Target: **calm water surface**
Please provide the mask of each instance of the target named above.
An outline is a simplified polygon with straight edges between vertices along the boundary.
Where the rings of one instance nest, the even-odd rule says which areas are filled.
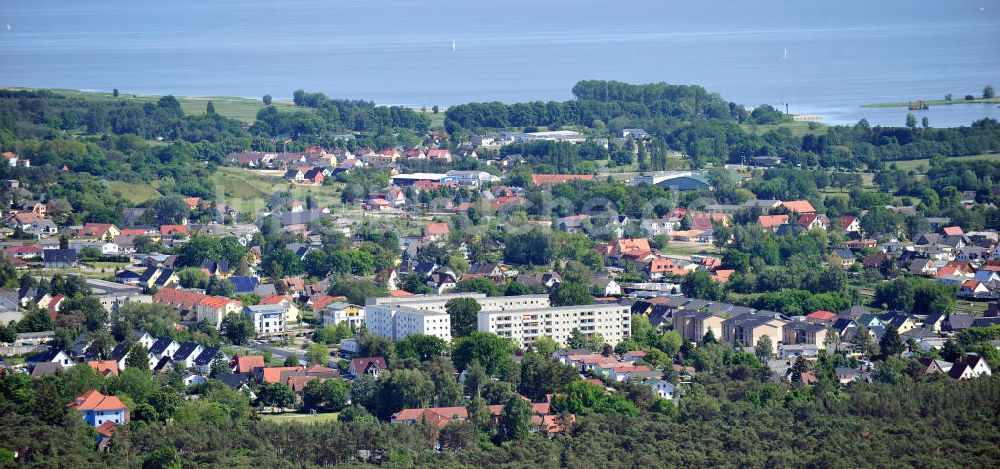
[[[852,123],[865,116],[873,123],[900,125],[905,121],[906,109],[862,109],[860,104],[980,93],[987,83],[1000,88],[1000,0],[873,0],[804,1],[798,0],[635,1],[585,0],[331,0],[272,1],[186,0],[149,2],[38,0],[0,0],[0,85],[108,90],[116,88],[128,93],[259,97],[265,94],[287,98],[296,87],[333,96],[370,99],[380,103],[426,106],[495,100],[507,102],[569,99],[571,86],[580,79],[613,79],[635,83],[660,81],[701,85],[745,105],[788,103],[791,112],[820,114],[827,123]],[[964,125],[986,116],[1000,119],[997,105],[955,105],[923,112],[934,126]]]

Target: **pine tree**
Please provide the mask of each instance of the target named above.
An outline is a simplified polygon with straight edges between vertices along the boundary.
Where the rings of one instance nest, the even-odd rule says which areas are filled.
[[[131,346],[125,362],[125,368],[135,368],[148,371],[150,370],[149,351],[145,346],[137,342]]]
[[[206,106],[206,114],[209,115],[214,115],[216,112],[213,102],[209,100]]]
[[[897,329],[893,327],[886,328],[886,330],[879,344],[881,352],[881,356],[884,358],[895,356],[899,356],[905,350],[905,346]]]
[[[804,358],[800,354],[793,365],[792,370],[791,381],[794,383],[802,383],[802,374],[808,370],[808,368]]]

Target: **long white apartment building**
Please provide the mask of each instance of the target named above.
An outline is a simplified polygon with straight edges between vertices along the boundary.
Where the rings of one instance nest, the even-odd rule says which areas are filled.
[[[519,308],[489,311],[481,311],[478,315],[478,330],[514,340],[519,347],[525,348],[533,343],[540,336],[549,336],[562,346],[566,346],[572,329],[578,329],[584,334],[600,333],[608,344],[614,346],[631,335],[631,320],[630,307],[617,304],[598,304],[577,306]]]
[[[480,293],[454,293],[438,295],[417,295],[402,297],[368,298],[365,305],[366,326],[372,333],[397,341],[411,334],[432,335],[451,342],[450,320],[445,307],[448,301],[457,298],[470,298],[479,303],[481,310],[477,318],[479,331],[493,333],[499,336],[510,338],[523,348],[531,344],[541,335],[549,336],[565,346],[573,329],[578,329],[585,334],[600,333],[608,344],[615,345],[631,335],[631,316],[629,307],[616,304],[606,304],[559,307],[551,307],[548,295],[527,295],[503,297],[488,297]]]
[[[445,311],[422,309],[396,304],[388,304],[384,305],[369,305],[365,307],[365,323],[368,330],[374,334],[387,338],[393,341],[399,341],[411,334],[420,334],[438,337],[447,342],[451,342],[450,317]]]
[[[397,305],[409,307],[420,310],[445,312],[447,302],[456,298],[472,298],[480,305],[482,311],[487,311],[517,308],[545,308],[550,305],[548,295],[541,294],[531,295],[489,297],[481,293],[451,293],[437,295],[431,294],[400,297],[374,297],[366,299],[366,309],[375,306]]]

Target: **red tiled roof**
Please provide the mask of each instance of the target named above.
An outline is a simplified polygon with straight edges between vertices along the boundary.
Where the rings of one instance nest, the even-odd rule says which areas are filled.
[[[339,301],[346,301],[346,296],[339,296],[321,295],[313,300],[312,307],[313,311],[318,311],[324,308],[328,305],[334,302]]]
[[[290,367],[265,367],[262,371],[262,379],[263,383],[273,384],[274,383],[281,383],[281,373],[289,371],[304,371],[304,367],[298,366],[294,366]]]
[[[14,246],[3,249],[5,253],[13,254],[32,253],[42,252],[43,250],[42,248],[35,246]]]
[[[811,213],[815,213],[815,209],[808,200],[796,200],[794,201],[788,201],[781,203],[785,208],[792,212],[795,212],[800,214]]]
[[[404,290],[393,290],[389,292],[390,296],[395,297],[400,297],[413,296],[413,293],[408,292]]]
[[[964,235],[963,229],[959,226],[951,226],[942,228],[942,233],[949,236],[956,235]]]
[[[432,235],[445,235],[449,233],[450,229],[447,223],[429,223],[425,229],[425,235],[429,236]]]
[[[111,375],[118,376],[119,372],[118,362],[114,360],[98,360],[94,361],[89,361],[87,364],[99,373],[105,376]]]
[[[255,355],[251,356],[240,356],[237,360],[237,372],[242,373],[247,373],[252,372],[254,368],[263,367],[265,366],[264,357],[261,355]]]
[[[222,308],[232,303],[242,304],[239,300],[223,297],[212,296],[210,297],[206,297],[201,300],[198,305],[216,309]]]
[[[285,301],[292,301],[291,295],[286,295],[270,294],[262,298],[258,303],[258,305],[270,305],[279,304]]]
[[[106,420],[106,421],[96,428],[97,432],[103,436],[107,438],[111,437],[116,429],[118,425],[114,421],[110,420]]]
[[[172,288],[163,288],[153,295],[153,300],[158,303],[163,304],[180,309],[189,310],[193,308],[206,298],[206,295],[191,291],[180,290]]]
[[[829,321],[834,319],[838,317],[838,315],[832,312],[823,310],[818,310],[806,315],[807,318],[816,320],[821,321]]]
[[[188,235],[189,231],[188,226],[184,225],[161,225],[160,230],[161,236],[170,236],[176,234]]]
[[[788,222],[790,216],[786,215],[762,215],[758,217],[758,224],[763,228],[774,228]]]
[[[106,396],[94,389],[90,389],[82,395],[74,399],[71,403],[66,406],[69,408],[75,408],[80,411],[109,411],[127,409],[117,396]]]
[[[429,149],[426,154],[429,159],[447,158],[450,157],[450,152],[446,149]]]
[[[808,214],[803,214],[797,219],[796,224],[802,226],[807,226],[813,223],[818,217],[818,215],[814,213],[806,213]]]

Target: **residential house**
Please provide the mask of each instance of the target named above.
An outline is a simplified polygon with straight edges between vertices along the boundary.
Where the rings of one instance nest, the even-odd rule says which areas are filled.
[[[780,226],[788,223],[789,217],[790,216],[782,214],[783,215],[762,215],[758,216],[758,224],[762,229],[774,231]]]
[[[815,229],[826,230],[829,225],[829,220],[824,214],[806,213],[801,215],[800,215],[796,221],[796,225],[803,227],[808,230],[811,229]]]
[[[424,230],[424,239],[426,240],[437,241],[445,239],[448,235],[450,230],[447,223],[434,222],[427,225]]]
[[[385,360],[383,357],[365,357],[363,358],[356,358],[352,359],[348,371],[351,376],[358,377],[366,374],[371,376],[376,379],[380,377],[382,373],[386,372],[387,368]]]
[[[105,241],[110,241],[121,234],[120,230],[113,224],[101,223],[86,223],[78,233],[78,236]]]
[[[788,211],[802,215],[803,214],[812,214],[817,213],[815,209],[808,200],[797,200],[793,201],[786,201],[781,203]]]
[[[199,301],[195,307],[196,317],[198,321],[205,321],[213,325],[217,328],[222,327],[222,320],[226,318],[229,314],[238,314],[243,307],[243,302],[241,301],[219,296],[206,296]]]
[[[95,427],[99,427],[109,421],[117,425],[123,425],[128,422],[129,410],[117,396],[105,396],[95,389],[91,389],[77,397],[67,405],[67,408],[75,409],[82,413],[84,421],[90,425]]]
[[[833,257],[838,263],[840,267],[844,268],[848,268],[856,263],[856,257],[854,253],[848,249],[844,248],[836,248],[833,253]]]
[[[280,335],[284,333],[286,329],[285,309],[280,305],[254,305],[244,307],[244,314],[250,317],[258,336],[269,336]]]
[[[200,344],[193,342],[184,342],[180,344],[171,357],[175,363],[183,369],[190,369],[195,367],[195,361],[204,349]]]
[[[222,353],[220,347],[202,347],[201,351],[194,360],[192,368],[203,374],[210,374],[212,364],[218,355]],[[223,353],[222,357],[225,361],[226,357]]]
[[[291,295],[269,295],[261,299],[258,305],[278,305],[285,310],[285,319],[287,323],[298,323],[300,316],[300,310]]]
[[[842,215],[840,218],[840,224],[843,228],[843,232],[851,233],[860,232],[860,221],[858,217],[850,215]]]
[[[643,381],[643,383],[653,389],[660,398],[673,401],[677,392],[677,388],[675,385],[663,380],[654,378]]]
[[[975,354],[967,354],[954,363],[948,372],[948,376],[953,379],[960,380],[965,380],[975,378],[981,376],[990,376],[992,373],[991,369],[985,358]]]

